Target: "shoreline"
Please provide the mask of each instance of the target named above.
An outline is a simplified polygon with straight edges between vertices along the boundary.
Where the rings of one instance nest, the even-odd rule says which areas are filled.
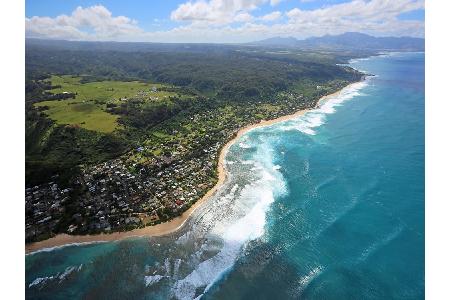
[[[161,236],[170,234],[175,232],[182,228],[193,212],[211,197],[223,184],[227,177],[227,171],[224,163],[226,154],[231,146],[243,135],[251,130],[256,128],[268,126],[298,117],[313,109],[317,108],[325,101],[340,94],[343,90],[363,81],[364,77],[360,81],[354,82],[349,84],[335,92],[321,97],[314,108],[300,110],[288,115],[269,120],[263,120],[258,123],[246,126],[238,130],[235,136],[224,145],[220,151],[217,168],[218,172],[218,181],[203,197],[198,200],[187,210],[180,215],[166,222],[155,225],[123,232],[103,233],[92,235],[71,235],[64,233],[58,234],[55,236],[45,240],[28,244],[25,244],[25,253],[30,254],[36,252],[43,251],[66,246],[104,242],[108,242],[117,241],[129,238],[149,236]]]

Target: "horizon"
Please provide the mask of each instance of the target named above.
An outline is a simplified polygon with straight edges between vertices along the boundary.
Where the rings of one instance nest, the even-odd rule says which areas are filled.
[[[357,0],[350,1],[338,0],[199,0],[190,1],[184,0],[154,2],[150,3],[140,0],[130,6],[120,2],[109,0],[95,2],[88,0],[58,2],[54,0],[47,0],[36,2],[26,0],[26,11],[25,16],[26,38],[77,41],[137,42],[170,43],[240,44],[253,42],[269,38],[282,37],[293,37],[300,40],[328,35],[337,35],[349,32],[356,32],[378,37],[413,37],[424,38],[424,0],[409,0],[391,1],[373,0],[369,1]]]
[[[359,32],[343,32],[345,33],[335,35],[329,34],[318,36],[313,36],[306,38],[301,39],[290,36],[286,36],[284,37],[280,36],[276,36],[265,38],[260,40],[256,40],[248,42],[164,42],[142,41],[125,41],[103,40],[77,40],[61,39],[45,38],[29,37],[25,37],[26,40],[32,40],[51,41],[58,42],[56,41],[69,42],[75,42],[98,43],[130,43],[153,44],[187,44],[202,45],[200,44],[209,45],[242,45],[256,43],[268,40],[275,39],[294,39],[298,41],[304,41],[315,38],[334,37],[339,36],[350,33],[355,34],[363,34],[370,37],[377,38],[399,38],[420,39],[425,40],[425,37],[401,36],[375,36]]]

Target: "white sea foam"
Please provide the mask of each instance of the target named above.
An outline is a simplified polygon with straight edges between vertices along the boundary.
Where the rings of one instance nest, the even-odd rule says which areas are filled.
[[[251,148],[251,145],[246,144],[245,142],[241,142],[240,144],[239,142],[239,146],[242,148],[247,149]]]
[[[75,266],[71,266],[66,268],[64,272],[58,277],[60,283],[68,277],[66,276],[68,276],[75,271],[80,271],[82,267],[82,263],[81,265],[77,267]]]
[[[48,276],[50,277],[39,277],[35,279],[32,283],[30,283],[28,287],[30,288],[34,286],[41,286],[41,285],[46,283],[49,280],[53,280],[54,277],[52,276]]]
[[[147,288],[150,285],[152,285],[158,282],[166,276],[158,275],[152,275],[150,276],[145,276],[144,279],[144,281]]]
[[[218,280],[231,269],[248,242],[259,238],[263,238],[267,212],[276,197],[287,192],[284,179],[280,171],[280,166],[273,164],[273,158],[274,152],[268,141],[261,141],[256,148],[256,152],[251,159],[236,162],[243,168],[249,171],[253,179],[244,187],[236,185],[224,195],[217,196],[210,207],[205,208],[200,221],[193,225],[192,231],[203,231],[208,239],[221,241],[220,246],[215,254],[202,259],[204,253],[208,253],[209,247],[206,242],[197,250],[188,263],[194,268],[183,278],[177,280],[173,286],[173,296],[179,299],[194,299],[199,288],[203,288],[205,292]],[[317,108],[297,118],[272,125],[283,130],[298,130],[306,134],[315,135],[314,129],[320,126],[326,122],[326,116],[335,112],[337,107],[346,101],[360,94],[359,90],[366,86],[366,82],[362,82],[343,89],[339,94],[324,102]],[[322,267],[318,267],[302,279],[301,284],[306,285],[322,271]],[[237,144],[241,149],[251,145],[247,133]],[[192,238],[189,232],[180,238],[180,242]],[[212,243],[213,247],[217,247],[218,243]],[[307,164],[304,172],[308,171]]]
[[[62,249],[68,247],[80,246],[84,246],[92,244],[106,243],[106,241],[93,241],[91,242],[72,243],[61,245],[62,246],[57,246],[45,248],[40,249],[32,252],[26,253],[26,257],[28,255],[33,255],[42,252],[49,252]]]
[[[41,288],[45,285],[50,282],[58,280],[58,283],[61,283],[68,278],[68,276],[72,274],[74,272],[78,272],[82,270],[83,264],[82,264],[78,266],[68,266],[63,272],[59,272],[55,275],[48,276],[44,277],[39,277],[35,279],[29,284],[28,288],[35,287]]]
[[[310,135],[316,135],[316,131],[313,129],[322,125],[326,122],[326,115],[332,114],[336,111],[336,107],[341,106],[344,102],[349,100],[356,96],[361,95],[360,90],[368,85],[366,81],[362,81],[354,84],[341,90],[337,95],[328,99],[319,105],[319,107],[308,112],[303,115],[293,119],[280,123],[279,122],[278,128],[285,131],[292,130],[297,130],[305,134]]]
[[[323,270],[323,268],[322,266],[318,266],[318,267],[313,268],[308,274],[302,277],[299,281],[300,287],[303,289],[315,278],[321,274]]]
[[[173,277],[175,278],[179,277],[178,276],[179,269],[182,261],[181,259],[176,259],[174,263],[173,273]]]
[[[173,280],[172,297],[179,299],[191,299],[198,298],[229,271],[242,253],[249,241],[264,238],[267,212],[275,198],[287,192],[284,178],[280,171],[280,166],[274,164],[274,157],[275,153],[271,146],[270,141],[263,140],[258,142],[258,146],[248,151],[254,151],[253,156],[246,160],[238,159],[230,168],[238,170],[234,176],[229,178],[229,184],[225,185],[211,200],[209,205],[199,209],[190,229],[177,238],[176,245],[183,245],[194,244],[194,250],[191,255],[183,257],[183,265],[190,269],[186,274],[178,271],[182,260],[178,257],[166,258],[162,263],[164,269],[159,277],[148,277],[152,285],[155,279],[159,280],[165,276]],[[326,116],[335,112],[337,106],[359,94],[359,90],[367,84],[363,81],[342,90],[339,94],[324,102],[317,108],[298,118],[275,124],[273,128],[285,130],[298,130],[307,134],[315,134],[314,129],[320,126],[326,122]],[[302,278],[300,282],[301,286],[305,286],[322,271],[322,267],[318,267]],[[252,143],[247,133],[235,145],[241,148],[249,148]],[[239,185],[233,178],[241,175],[250,176],[249,183],[243,186],[241,179]],[[196,294],[200,289],[204,289],[201,295]],[[306,161],[305,172],[310,168]]]
[[[320,265],[312,269],[305,275],[300,278],[297,282],[296,286],[294,286],[290,292],[292,298],[296,299],[300,298],[301,294],[311,282],[321,274],[323,273],[324,267]]]
[[[171,268],[169,258],[167,258],[164,260],[164,264],[165,274],[166,276],[170,276],[171,270]]]
[[[256,178],[252,183],[238,189],[238,185],[234,185],[227,195],[222,198],[234,201],[231,210],[224,213],[220,222],[214,219],[208,220],[212,216],[217,219],[217,211],[213,213],[202,216],[202,223],[214,223],[208,234],[211,238],[220,239],[222,245],[218,253],[207,259],[199,262],[189,274],[174,284],[173,289],[174,296],[179,299],[193,299],[198,288],[202,287],[206,291],[232,267],[239,256],[243,247],[250,241],[263,237],[266,220],[266,214],[277,195],[286,193],[286,189],[284,179],[278,169],[273,163],[273,152],[270,147],[264,145],[258,148],[254,161],[247,161],[253,165],[253,173]],[[225,201],[219,198],[216,203],[223,201],[222,205],[218,204],[217,207],[225,207]],[[196,252],[199,256],[207,248],[204,243],[204,248]]]

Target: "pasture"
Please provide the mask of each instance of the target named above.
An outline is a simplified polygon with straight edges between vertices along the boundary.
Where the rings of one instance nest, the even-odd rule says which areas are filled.
[[[149,102],[157,101],[161,101],[170,96],[177,96],[176,92],[161,91],[160,89],[167,86],[161,84],[151,83],[147,83],[135,81],[126,82],[122,81],[104,81],[98,82],[80,83],[81,77],[77,77],[68,75],[62,76],[52,76],[50,80],[53,86],[62,86],[50,91],[55,94],[68,93],[76,93],[75,99],[55,100],[39,102],[34,105],[38,107],[48,107],[45,113],[58,124],[62,125],[66,124],[79,126],[86,129],[106,133],[110,133],[120,126],[117,122],[118,116],[111,114],[106,111],[106,105],[110,103],[120,104],[130,98],[139,98]]]

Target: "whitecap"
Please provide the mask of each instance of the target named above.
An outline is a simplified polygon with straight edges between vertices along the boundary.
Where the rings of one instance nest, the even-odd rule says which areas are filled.
[[[46,283],[49,280],[53,280],[54,277],[52,276],[48,276],[50,277],[40,277],[36,278],[33,282],[30,283],[28,287],[30,288],[34,286],[39,286]]]
[[[244,149],[248,149],[252,147],[251,146],[243,142],[239,143],[239,146]]]
[[[324,267],[320,265],[316,267],[311,269],[306,275],[304,275],[298,279],[297,284],[298,285],[294,286],[290,293],[293,299],[294,298],[300,298],[301,294],[311,282],[321,274],[323,273]]]
[[[357,96],[361,96],[360,90],[368,85],[366,80],[361,82],[355,83],[341,90],[337,95],[328,98],[320,103],[318,107],[305,113],[305,114],[294,119],[279,123],[278,128],[284,131],[296,130],[308,135],[315,135],[316,131],[313,129],[323,125],[326,121],[326,115],[336,113],[336,107],[340,106],[345,102]]]
[[[55,275],[48,276],[35,278],[28,286],[29,288],[34,287],[42,288],[44,285],[50,282],[54,281],[58,279],[58,283],[61,283],[68,278],[68,276],[72,274],[74,272],[78,272],[82,270],[83,264],[82,264],[78,266],[68,266],[63,272],[59,272]]]
[[[276,197],[287,192],[284,178],[278,170],[279,166],[273,165],[273,149],[268,145],[263,145],[257,150],[251,163],[255,165],[252,174],[256,179],[250,184],[240,187],[236,184],[225,196],[216,198],[217,208],[224,208],[229,201],[234,201],[232,206],[222,213],[216,211],[212,214],[203,214],[201,220],[202,224],[197,226],[211,226],[208,235],[211,239],[220,239],[222,246],[215,255],[204,260],[194,264],[194,269],[182,279],[176,281],[172,290],[174,297],[181,299],[195,299],[197,289],[202,288],[204,294],[212,285],[231,269],[242,252],[243,247],[250,241],[263,237],[266,223],[266,214]],[[197,258],[200,258],[203,251],[207,250],[205,242],[197,253]]]
[[[49,252],[62,249],[67,247],[84,246],[93,244],[106,243],[108,243],[105,241],[94,241],[90,242],[72,243],[52,247],[44,248],[34,251],[25,254],[28,255],[33,255],[42,252]],[[113,242],[115,241],[109,241],[109,243]]]
[[[299,281],[300,288],[303,290],[312,280],[316,278],[322,273],[323,269],[322,265],[317,267],[313,268],[308,274],[302,277]]]
[[[158,282],[166,276],[158,275],[152,275],[150,276],[145,276],[144,278],[145,286],[147,287],[154,284]]]

